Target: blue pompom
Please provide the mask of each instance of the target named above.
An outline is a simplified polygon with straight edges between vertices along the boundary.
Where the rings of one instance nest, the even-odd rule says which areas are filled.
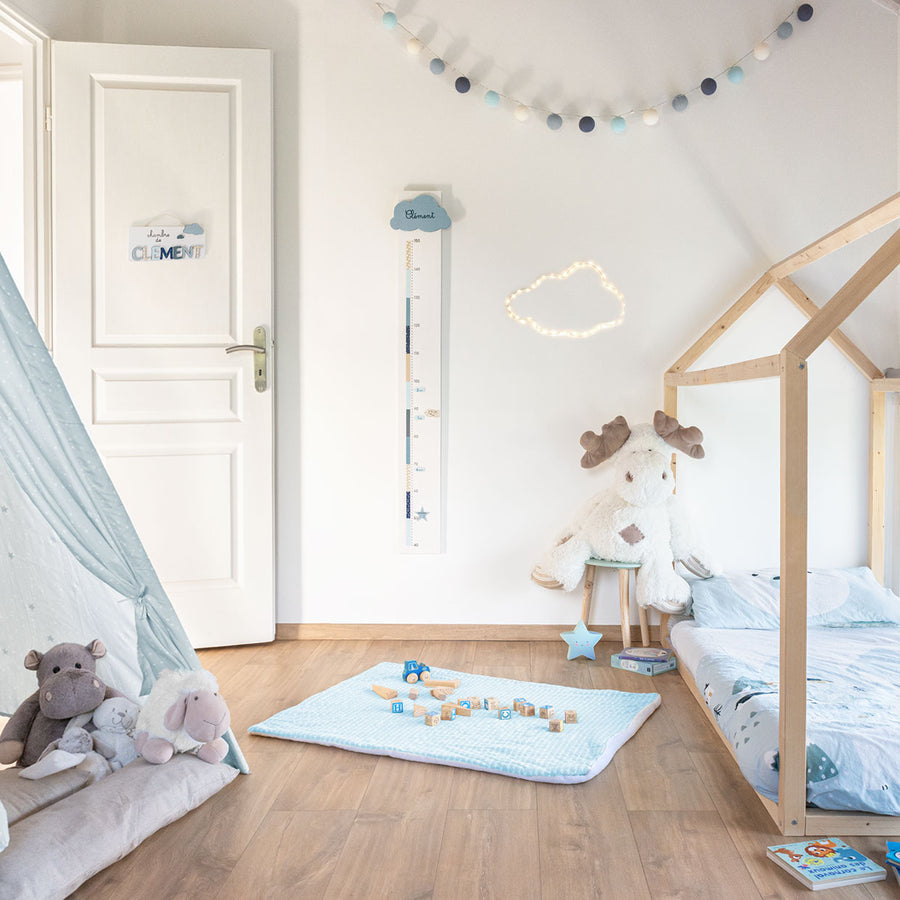
[[[388,11],[383,14],[382,19],[382,24],[386,29],[391,30],[396,26],[398,21],[397,16],[394,12]]]
[[[435,57],[430,62],[429,67],[431,72],[437,75],[439,75],[443,73],[445,69],[445,64],[443,60],[439,58]]]
[[[783,40],[790,38],[793,32],[793,27],[790,22],[785,21],[778,26],[776,33],[779,38]]]
[[[470,80],[464,76],[459,76],[455,82],[455,86],[456,90],[460,93],[465,93],[469,91],[471,86]]]
[[[797,10],[797,17],[800,22],[807,22],[812,18],[814,10],[811,4],[807,3],[802,3]]]
[[[611,120],[610,125],[613,132],[619,134],[624,132],[626,128],[626,120],[621,116],[616,116]]]
[[[581,132],[585,133],[589,133],[593,131],[595,126],[595,120],[589,116],[585,116],[579,119],[578,126]]]
[[[554,112],[547,116],[546,125],[552,130],[556,130],[560,129],[563,123],[562,117]]]
[[[731,83],[736,84],[740,83],[744,77],[744,70],[739,66],[736,65],[729,68],[727,74],[728,79]]]
[[[671,104],[674,110],[678,112],[684,111],[688,105],[688,98],[683,94],[679,94],[672,99]]]
[[[494,107],[498,106],[500,99],[499,95],[496,91],[490,90],[485,93],[484,98],[484,102],[490,107]]]
[[[700,87],[703,94],[709,96],[715,93],[717,89],[717,83],[715,79],[710,77],[708,77],[702,80]]]

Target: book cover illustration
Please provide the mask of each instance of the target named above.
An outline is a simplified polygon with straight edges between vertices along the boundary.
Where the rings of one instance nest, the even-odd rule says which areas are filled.
[[[837,838],[823,838],[818,840],[776,845],[767,848],[767,856],[814,889],[821,885],[857,883],[884,879],[886,870]]]

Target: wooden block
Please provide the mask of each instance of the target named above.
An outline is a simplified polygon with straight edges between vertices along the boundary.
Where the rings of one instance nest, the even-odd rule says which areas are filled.
[[[437,688],[431,690],[431,695],[437,699],[443,701],[449,696],[449,692],[444,689]]]
[[[520,704],[520,708],[519,710],[521,715],[527,717],[533,717],[535,714],[535,706],[529,703]]]
[[[485,709],[493,711],[499,709],[499,700],[493,697],[489,697],[484,699],[483,703]]]
[[[472,704],[470,699],[461,699],[455,704],[459,707],[463,707],[472,710]]]
[[[409,690],[408,697],[413,700],[417,699],[419,694],[418,688],[413,688]]]
[[[513,702],[512,707],[515,711],[521,713],[521,706],[527,702],[526,698],[520,698],[514,698]]]
[[[460,686],[460,679],[448,680],[439,680],[428,677],[428,673],[423,673],[421,680],[431,687],[448,687],[456,689]]]
[[[554,732],[563,732],[563,720],[553,718],[549,720],[549,731]]]
[[[566,724],[577,723],[578,721],[578,716],[577,711],[573,710],[565,710],[564,717]]]
[[[403,713],[403,702],[398,700],[391,703],[391,713]]]
[[[438,714],[431,714],[429,715],[425,715],[424,721],[427,726],[436,726],[439,722],[441,718]]]
[[[546,719],[550,719],[554,718],[554,707],[547,705],[543,705],[545,706],[541,706],[539,712],[540,718]]]
[[[459,705],[454,708],[457,715],[472,717],[472,711],[470,707],[466,707],[461,705]]]
[[[372,690],[379,694],[382,698],[390,700],[398,696],[398,691],[390,688],[375,684],[372,685]]]
[[[427,710],[425,706],[417,704],[414,704],[413,711],[413,716],[416,717],[422,716],[427,714]]]
[[[497,709],[498,714],[498,718],[502,720],[507,720],[511,719],[512,715],[512,709],[509,707],[501,707]]]
[[[483,708],[482,700],[476,697],[468,698],[470,702],[470,708],[475,710],[479,710]]]
[[[444,706],[441,710],[440,719],[446,721],[451,721],[455,718],[456,714],[456,708]]]

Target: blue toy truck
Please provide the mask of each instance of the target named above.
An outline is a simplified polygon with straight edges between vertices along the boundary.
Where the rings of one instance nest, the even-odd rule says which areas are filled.
[[[403,674],[403,678],[407,683],[414,684],[422,677],[423,673],[430,672],[430,667],[419,663],[415,660],[407,660],[404,665]]]

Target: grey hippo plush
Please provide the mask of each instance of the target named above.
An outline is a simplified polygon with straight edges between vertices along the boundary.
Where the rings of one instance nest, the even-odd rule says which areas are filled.
[[[25,657],[24,667],[37,672],[38,690],[21,703],[0,734],[0,764],[6,765],[16,763],[21,766],[29,766],[35,763],[50,743],[61,738],[69,722],[73,717],[92,712],[107,698],[123,696],[120,692],[106,685],[96,674],[96,660],[106,655],[106,648],[100,640],[95,640],[85,646],[74,643],[60,643],[44,653],[32,649]]]

